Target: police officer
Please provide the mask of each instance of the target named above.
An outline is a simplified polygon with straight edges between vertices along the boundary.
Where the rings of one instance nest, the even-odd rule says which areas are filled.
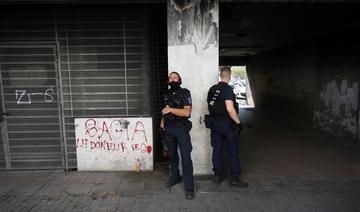
[[[221,156],[223,143],[227,148],[228,156],[230,164],[230,172],[231,176],[230,181],[230,185],[238,187],[247,187],[248,183],[243,182],[239,177],[241,172],[240,167],[240,162],[238,152],[238,139],[235,135],[234,131],[240,132],[242,128],[242,124],[237,114],[237,108],[235,98],[232,87],[229,86],[228,83],[231,77],[231,69],[228,67],[223,67],[220,71],[220,76],[221,80],[218,84],[214,85],[209,89],[207,99],[209,111],[212,118],[210,127],[211,131],[211,144],[213,149],[212,158],[214,176],[213,180],[216,185],[220,185],[223,179],[222,178]]]
[[[191,128],[191,122],[187,119],[190,117],[192,105],[190,91],[180,87],[181,83],[181,76],[176,72],[171,72],[168,78],[169,91],[164,96],[165,107],[161,110],[163,116],[161,120],[160,127],[165,133],[165,142],[168,152],[170,163],[170,178],[166,185],[169,188],[181,182],[180,174],[178,167],[179,163],[178,146],[180,151],[181,157],[183,177],[184,186],[186,191],[185,195],[186,199],[194,199],[193,169],[193,166],[191,156],[192,146],[189,132]]]

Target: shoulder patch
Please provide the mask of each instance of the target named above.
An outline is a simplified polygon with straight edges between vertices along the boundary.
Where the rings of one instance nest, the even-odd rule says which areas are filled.
[[[191,104],[192,104],[192,101],[190,95],[187,99],[188,103]]]

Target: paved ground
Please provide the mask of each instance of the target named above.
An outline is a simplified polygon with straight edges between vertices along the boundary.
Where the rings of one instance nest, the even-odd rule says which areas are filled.
[[[92,172],[62,171],[0,171],[0,211],[172,211],[303,211],[343,211],[360,212],[360,152],[358,146],[349,144],[350,142],[308,129],[300,129],[276,125],[270,122],[260,121],[251,122],[245,119],[257,120],[244,115],[243,121],[248,121],[249,126],[242,135],[240,153],[243,166],[243,178],[251,184],[247,189],[231,188],[225,180],[221,186],[214,186],[208,176],[196,177],[196,200],[189,201],[184,198],[184,190],[182,185],[177,185],[170,189],[165,189],[164,184],[167,179],[166,164],[156,168],[155,172],[143,172],[139,174],[132,172]]]
[[[112,172],[104,173],[45,171],[21,172],[1,173],[1,191],[0,201],[1,211],[205,211],[342,211],[360,211],[360,178],[348,178],[309,179],[293,178],[289,179],[271,178],[263,180],[252,180],[250,187],[243,189],[230,188],[225,182],[220,186],[214,186],[210,180],[196,180],[196,199],[191,201],[185,200],[182,185],[177,185],[171,189],[164,188],[165,174],[155,173],[142,173],[138,175],[133,173],[120,173]]]

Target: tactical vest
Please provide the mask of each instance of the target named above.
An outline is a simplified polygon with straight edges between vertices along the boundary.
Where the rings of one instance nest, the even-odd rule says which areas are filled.
[[[164,97],[165,105],[166,105],[172,108],[182,109],[184,108],[183,95],[183,88],[180,88],[179,90],[173,93],[174,92],[168,92]],[[184,125],[184,124],[187,120],[187,117],[180,117],[175,115],[171,113],[168,113],[163,116],[165,123],[165,125],[179,126]]]
[[[223,92],[224,94],[225,89],[228,85],[227,84],[219,83],[210,88],[208,95],[208,100],[207,98],[208,105],[208,109],[211,116],[227,116],[228,114],[227,109],[226,111],[226,106]],[[233,99],[234,107],[237,113],[238,113],[238,106],[236,102],[235,95],[233,95],[234,97]]]

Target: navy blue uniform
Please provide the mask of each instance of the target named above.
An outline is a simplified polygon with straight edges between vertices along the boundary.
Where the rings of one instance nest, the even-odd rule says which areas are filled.
[[[221,162],[221,148],[224,143],[226,145],[230,163],[230,172],[231,176],[240,176],[240,162],[238,152],[238,141],[233,135],[232,131],[232,127],[233,121],[226,110],[225,101],[229,100],[233,101],[235,106],[235,96],[231,87],[227,83],[223,82],[219,82],[219,83],[213,86],[209,90],[207,99],[209,106],[209,111],[211,116],[213,117],[211,123],[211,143],[213,150],[212,158],[213,168],[213,172],[217,175],[221,175],[221,169],[222,171]],[[235,107],[236,111],[238,109]]]
[[[168,151],[170,163],[171,180],[175,180],[180,179],[179,169],[178,168],[179,162],[179,158],[177,150],[179,146],[181,157],[182,162],[183,178],[184,185],[186,191],[193,191],[194,186],[193,181],[193,166],[191,156],[192,146],[189,132],[191,127],[191,123],[187,117],[180,117],[170,113],[171,114],[165,114],[163,118],[164,119],[165,135],[165,140]],[[181,109],[185,106],[192,106],[190,91],[181,87],[178,91],[174,92],[169,92],[164,96],[165,104],[169,106],[169,107]]]

